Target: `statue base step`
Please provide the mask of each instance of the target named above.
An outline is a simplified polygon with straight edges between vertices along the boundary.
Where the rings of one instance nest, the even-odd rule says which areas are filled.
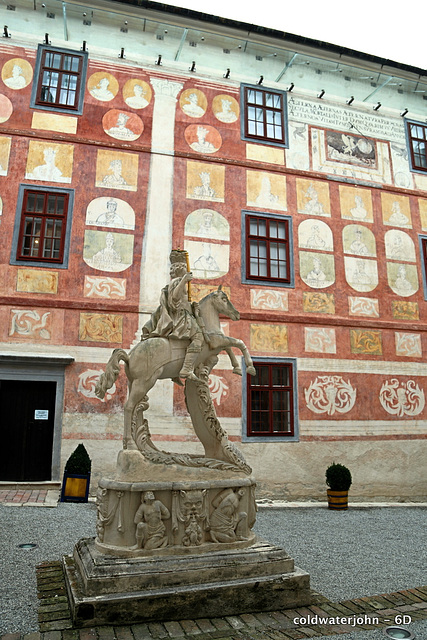
[[[173,556],[125,558],[102,554],[96,549],[94,539],[81,539],[75,547],[73,556],[65,556],[63,560],[68,593],[73,622],[77,627],[88,627],[105,624],[126,624],[130,623],[214,617],[305,606],[311,603],[309,575],[294,566],[294,562],[283,549],[258,539],[250,548],[212,550],[208,553],[180,556]]]

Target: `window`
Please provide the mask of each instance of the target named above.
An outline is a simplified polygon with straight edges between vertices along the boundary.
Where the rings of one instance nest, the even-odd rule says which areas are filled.
[[[411,166],[412,170],[427,172],[427,126],[419,123],[408,121],[407,125],[408,141],[410,150]]]
[[[46,263],[65,268],[67,264],[73,194],[72,190],[62,189],[53,189],[45,190],[39,187],[33,187],[26,185],[21,185],[18,201],[18,211],[12,247],[12,264],[18,264],[27,263],[36,267]]]
[[[73,113],[82,114],[84,88],[87,64],[87,52],[78,52],[62,49],[53,49],[43,45],[39,45],[35,76],[36,80],[33,87],[31,102],[31,107]]]
[[[286,93],[281,91],[272,91],[258,87],[260,86],[242,85],[241,89],[242,117],[242,138],[245,140],[283,146],[287,147],[286,120]]]
[[[254,364],[256,371],[256,376],[247,375],[246,436],[248,440],[255,438],[267,438],[296,439],[297,434],[296,423],[297,410],[296,387],[296,368],[294,359],[263,360],[255,359]]]
[[[242,264],[244,269],[243,281],[249,283],[273,283],[283,286],[293,286],[293,267],[291,259],[291,218],[287,216],[274,216],[262,213],[256,213],[244,212],[243,224],[245,247]]]

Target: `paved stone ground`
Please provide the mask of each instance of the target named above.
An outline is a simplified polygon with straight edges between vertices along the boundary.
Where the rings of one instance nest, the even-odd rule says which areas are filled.
[[[106,626],[82,629],[74,629],[71,621],[61,561],[41,563],[36,569],[39,600],[39,620],[40,632],[23,635],[18,633],[2,635],[0,640],[158,640],[174,638],[185,640],[272,640],[293,640],[318,636],[334,636],[357,633],[361,640],[372,630],[377,630],[400,622],[427,620],[427,586],[386,594],[338,602],[331,602],[321,595],[313,592],[313,603],[309,606],[297,609],[229,616],[221,618],[172,621],[161,623],[146,623],[121,626]]]
[[[1,503],[7,506],[33,506],[56,507],[59,499],[59,490],[37,489],[0,489],[0,503]]]

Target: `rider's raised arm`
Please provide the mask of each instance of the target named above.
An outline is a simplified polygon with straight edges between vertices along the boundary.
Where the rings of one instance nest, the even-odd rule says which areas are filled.
[[[183,297],[187,295],[186,292],[186,288],[187,282],[190,282],[193,277],[192,272],[186,272],[182,277],[179,282],[173,290],[172,294],[172,298],[175,303],[179,302]]]

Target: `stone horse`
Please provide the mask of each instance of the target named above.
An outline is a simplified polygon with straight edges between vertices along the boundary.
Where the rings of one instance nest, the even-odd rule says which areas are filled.
[[[132,422],[135,410],[141,402],[146,401],[147,394],[159,379],[171,379],[180,384],[179,373],[182,367],[189,340],[158,337],[153,337],[142,341],[128,353],[122,349],[115,349],[110,358],[105,371],[100,377],[94,392],[99,398],[103,398],[106,392],[115,382],[120,372],[120,361],[124,361],[126,374],[128,379],[129,393],[124,409],[124,448],[136,448],[132,436]],[[199,310],[204,338],[204,342],[195,366],[195,370],[203,370],[203,374],[207,377],[212,369],[218,361],[218,354],[222,351],[226,351],[233,365],[233,372],[241,375],[241,369],[231,348],[237,348],[242,352],[248,373],[252,375],[256,374],[250,354],[243,341],[225,335],[221,330],[219,315],[224,315],[235,321],[241,317],[220,285],[217,290],[204,297],[199,304]],[[147,402],[145,408],[149,407]]]

